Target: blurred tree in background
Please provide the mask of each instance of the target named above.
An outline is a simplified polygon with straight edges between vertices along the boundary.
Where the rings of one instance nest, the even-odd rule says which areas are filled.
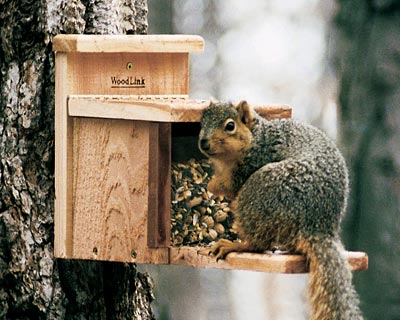
[[[336,54],[338,74],[340,82],[340,120],[342,141],[351,171],[352,187],[351,200],[344,226],[345,243],[349,249],[366,251],[369,255],[369,271],[355,274],[357,288],[361,296],[363,310],[367,319],[400,319],[400,128],[400,0],[338,0],[339,7],[335,26],[337,30]]]
[[[200,75],[192,84],[192,91],[200,98],[208,98],[211,94],[217,98],[236,99],[245,97],[251,101],[288,103],[293,106],[294,117],[317,125],[334,137],[336,124],[335,112],[338,105],[338,117],[340,144],[345,153],[351,173],[352,185],[351,199],[343,227],[343,234],[347,249],[365,251],[370,255],[370,267],[368,271],[355,273],[355,281],[362,300],[362,308],[368,319],[400,319],[400,93],[400,0],[349,0],[319,1],[302,0],[290,1],[268,0],[247,2],[239,1],[174,0],[170,2],[169,13],[174,14],[174,19],[168,17],[169,27],[158,32],[173,32],[196,33],[206,37],[206,52],[199,58],[193,56],[192,76]],[[283,277],[276,281],[268,280],[265,286],[265,291],[276,293],[284,281]],[[285,294],[275,296],[276,301],[288,303],[288,290],[283,290]],[[264,299],[268,308],[277,308],[272,299]],[[153,13],[166,1],[154,1]],[[286,288],[293,288],[295,281],[291,278]],[[260,293],[255,291],[251,295],[251,299],[259,298]],[[227,282],[232,284],[232,274],[228,272]],[[336,20],[328,27],[333,15]],[[330,67],[333,59],[336,71]],[[160,12],[160,19],[166,17]],[[229,294],[239,295],[237,291]],[[292,304],[287,310],[295,308]],[[225,281],[220,275],[220,282]]]
[[[96,319],[152,319],[153,315],[150,306],[152,299],[151,283],[148,276],[137,272],[135,264],[130,264],[54,259],[53,252],[54,147],[54,54],[51,48],[51,38],[58,33],[83,33],[100,34],[145,33],[147,29],[147,5],[145,0],[90,1],[86,0],[62,1],[55,0],[35,1],[0,0],[0,29],[1,33],[0,62],[0,240],[0,319]]]

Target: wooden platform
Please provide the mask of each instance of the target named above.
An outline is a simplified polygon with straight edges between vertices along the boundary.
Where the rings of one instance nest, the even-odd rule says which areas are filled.
[[[170,264],[175,265],[210,268],[244,270],[248,270],[273,273],[285,273],[290,274],[307,273],[308,269],[305,257],[301,255],[289,254],[271,254],[249,253],[232,253],[228,254],[225,260],[216,261],[215,257],[208,255],[206,248],[202,247],[170,247]],[[368,270],[368,257],[366,253],[362,252],[355,252],[345,251],[343,253],[347,258],[353,272],[354,271]]]

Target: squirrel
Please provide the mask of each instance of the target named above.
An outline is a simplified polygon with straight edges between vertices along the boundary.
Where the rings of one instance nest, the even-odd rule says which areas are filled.
[[[333,319],[354,320],[363,319],[359,306],[358,296],[352,284],[352,274],[347,260],[341,253],[344,249],[339,236],[340,223],[346,209],[349,191],[348,171],[343,157],[337,147],[323,132],[312,126],[288,119],[267,120],[256,113],[245,100],[236,105],[225,102],[211,102],[202,115],[198,144],[200,150],[210,161],[214,173],[207,186],[208,190],[216,195],[224,195],[232,200],[231,206],[241,242],[233,242],[226,239],[219,239],[211,248],[209,252],[221,260],[230,252],[237,251],[260,252],[277,249],[304,254],[309,264],[310,276],[308,288],[308,296],[311,306],[311,318],[317,320]]]

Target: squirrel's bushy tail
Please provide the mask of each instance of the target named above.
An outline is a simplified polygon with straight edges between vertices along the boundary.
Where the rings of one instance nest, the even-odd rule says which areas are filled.
[[[298,246],[298,250],[306,254],[310,267],[310,275],[308,291],[308,296],[311,306],[311,319],[316,320],[359,320],[363,319],[359,306],[359,301],[358,296],[352,284],[352,274],[346,258],[342,256],[341,252],[343,248],[340,240],[330,237],[314,237],[305,239],[299,242]]]

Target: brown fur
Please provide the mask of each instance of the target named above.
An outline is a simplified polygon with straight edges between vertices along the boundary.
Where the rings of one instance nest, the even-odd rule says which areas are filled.
[[[294,251],[306,254],[310,267],[309,298],[311,305],[311,316],[313,320],[339,319],[344,320],[358,320],[362,318],[357,295],[352,285],[352,276],[347,260],[340,254],[343,249],[339,236],[339,226],[347,205],[348,191],[348,174],[343,158],[334,144],[321,132],[313,127],[286,120],[266,121],[253,112],[246,102],[242,102],[235,106],[223,102],[211,104],[203,115],[199,143],[200,150],[209,157],[214,170],[214,175],[207,186],[211,192],[225,195],[233,199],[232,206],[242,242],[233,243],[227,240],[220,240],[211,248],[211,252],[219,259],[223,259],[231,251],[262,251],[275,248]]]
[[[236,117],[226,119],[221,127],[215,128],[212,135],[209,140],[211,148],[208,152],[212,155],[210,158],[214,173],[207,187],[209,191],[216,195],[223,195],[232,199],[236,196],[236,186],[233,184],[232,177],[234,171],[242,161],[246,151],[251,147],[252,137],[250,129],[252,125],[253,117],[249,106],[245,101],[236,106],[237,113]],[[237,129],[233,132],[227,132],[224,128],[225,123],[229,121],[234,121]]]

